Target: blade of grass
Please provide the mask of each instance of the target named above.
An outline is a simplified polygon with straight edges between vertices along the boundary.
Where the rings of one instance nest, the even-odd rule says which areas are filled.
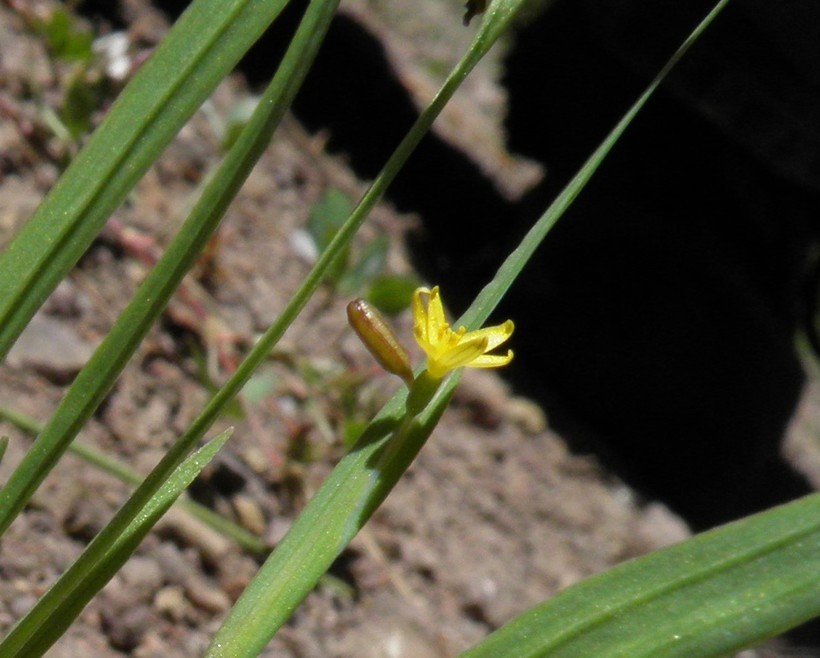
[[[358,532],[412,462],[436,425],[452,394],[454,385],[439,393],[427,410],[411,422],[403,423],[406,389],[402,389],[369,426],[353,448],[334,469],[332,474],[312,499],[236,604],[211,643],[205,658],[236,658],[257,656],[342,551]]]
[[[607,575],[555,604],[548,603],[501,630],[464,657],[503,656],[606,656],[687,657],[725,655],[792,627],[820,613],[820,521],[817,495],[790,506],[760,515],[751,525],[740,524],[709,535],[704,544],[687,545],[647,574],[633,565],[610,580]],[[460,321],[468,327],[482,325],[542,238],[578,194],[585,178],[598,166],[599,162],[663,76],[728,2],[720,2],[676,54],[638,102],[583,167],[580,174],[555,201]],[[655,584],[672,589],[662,600],[645,601],[634,611],[617,606],[617,593],[640,579],[639,589],[650,589]],[[710,550],[725,551],[711,566],[716,571],[706,576],[692,565],[709,565]],[[677,565],[678,584],[663,579],[663,570]],[[554,638],[568,632],[568,625],[574,629],[565,644]],[[574,617],[565,609],[573,604],[584,608]],[[727,562],[722,570],[720,557]],[[687,577],[696,581],[686,585]]]
[[[518,3],[505,0],[487,14],[494,18],[478,35],[467,57],[453,73],[398,147],[348,220],[324,251],[303,284],[283,311],[280,317],[263,335],[226,384],[220,389],[188,430],[162,460],[157,473],[170,472],[204,434],[269,353],[322,282],[328,268],[346,247],[449,99],[470,71],[489,49],[508,23]],[[92,358],[100,364],[119,364],[116,353],[107,358],[101,354],[103,347],[109,346],[115,353],[116,341],[109,340],[120,324],[139,327],[147,313],[139,308],[140,303],[164,307],[165,303],[160,293],[176,285],[161,276],[154,279],[155,272],[165,266],[181,265],[187,250],[177,242],[192,221],[189,217],[179,235],[136,294],[137,299],[123,313],[117,324]],[[293,42],[301,47],[318,48],[330,18],[327,3],[312,2]],[[302,76],[314,57],[289,49],[271,87],[275,87],[282,71],[281,88],[294,95],[299,83],[294,81],[297,73]],[[37,486],[26,485],[30,490],[16,493],[16,505],[12,508],[8,503],[15,494],[8,485],[0,492],[0,535]],[[110,374],[111,383],[94,387],[94,381],[102,381],[96,372],[82,388],[95,392],[99,399],[89,394],[81,408],[87,419],[99,403],[103,391],[107,391],[116,375]],[[41,464],[47,464],[54,455],[40,435],[29,455]],[[209,185],[192,214],[204,209],[220,207],[207,196],[212,191]],[[252,141],[255,128],[259,122],[256,113],[241,134]],[[157,484],[149,479],[145,481],[135,496],[148,496]],[[227,165],[243,140],[240,136],[222,167],[229,169]],[[123,327],[123,338],[138,343],[137,331],[127,332]],[[39,477],[30,464],[26,476],[21,478],[18,488],[30,477]],[[66,408],[67,421],[72,419],[68,409],[81,405],[65,401],[60,406]],[[83,423],[78,419],[70,429],[73,438]],[[203,229],[196,244],[202,245],[208,240]],[[270,101],[266,93],[258,106],[266,106]],[[88,365],[75,380],[75,384],[87,373]],[[212,196],[218,200],[223,197],[217,189]],[[46,427],[46,432],[55,423],[53,419]],[[60,438],[64,439],[70,432],[63,432]],[[172,253],[177,247],[182,256]],[[249,148],[257,149],[261,141]]]
[[[103,122],[25,226],[0,257],[0,361],[4,358],[19,334],[48,295],[74,265],[113,212],[172,138],[287,4],[287,0],[197,0],[183,14],[157,49],[118,98]]]
[[[233,430],[225,431],[194,453],[178,467],[110,548],[95,564],[78,587],[72,589],[70,596],[61,596],[61,604],[48,618],[42,617],[42,610],[35,606],[8,635],[0,647],[3,656],[10,658],[30,658],[43,655],[61,636],[91,599],[116,573],[128,559],[151,529],[171,506],[177,498],[193,481],[227,441]],[[62,579],[52,586],[52,591],[66,585]],[[30,629],[38,629],[33,634]]]
[[[263,540],[208,508],[186,498],[181,498],[176,503],[179,508],[225,536],[230,538],[245,550],[255,554],[265,554],[270,548]],[[143,475],[134,471],[126,464],[76,439],[68,446],[68,451],[104,472],[126,484],[136,487],[144,480]],[[24,432],[35,436],[43,430],[43,425],[30,417],[0,405],[0,419],[6,420]]]
[[[284,114],[318,50],[338,4],[338,0],[314,0],[309,7],[271,84],[221,166],[220,172],[207,187],[180,232],[87,365],[80,373],[55,414],[0,494],[0,513],[8,524],[32,490],[30,482],[44,477],[36,466],[50,465],[62,453],[101,399],[102,393],[113,381],[114,371],[120,368],[150,324],[149,316],[155,317],[207,241],[227,205],[269,140],[275,127]],[[195,436],[189,433],[174,445],[110,522],[94,539],[53,588],[42,597],[15,631],[24,643],[52,624],[59,624],[59,610],[78,592],[82,591],[90,575],[125,530],[141,512],[163,483],[185,458],[207,429]],[[0,645],[0,655],[14,655],[6,653],[8,638]]]
[[[387,495],[415,457],[442,414],[458,382],[459,374],[455,373],[447,378],[424,413],[410,424],[403,422],[406,390],[402,389],[383,408],[348,455],[343,458],[246,589],[219,630],[206,654],[207,658],[251,658],[262,650]],[[474,328],[484,322],[553,225],[590,179],[617,140],[648,99],[661,80],[728,1],[722,0],[694,32],[594,153],[567,187],[527,234],[519,247],[507,258],[492,282],[488,284],[458,323]],[[474,44],[483,49],[491,45],[483,31],[498,36],[515,13],[518,2],[493,2]],[[471,61],[469,53],[456,69]]]
[[[462,654],[462,658],[494,658],[508,656],[516,658],[594,656],[602,658],[708,658],[730,654],[782,632],[820,614],[820,494],[816,494],[698,536],[670,548],[630,562],[578,584],[502,627],[474,648]]]
[[[157,317],[214,232],[226,209],[269,142],[274,131],[290,104],[313,59],[339,0],[317,0],[301,25],[278,71],[252,116],[208,185],[178,234],[87,364],[78,375],[50,420],[0,493],[0,535],[4,532],[98,406]],[[180,446],[164,464],[168,474],[181,462],[196,442],[192,441],[184,448]]]
[[[230,379],[216,394],[184,435],[179,439],[106,528],[94,539],[81,556],[63,577],[76,583],[81,582],[85,572],[104,554],[105,550],[157,489],[163,477],[167,477],[202,436],[249,379],[256,367],[266,359],[270,351],[319,286],[330,264],[346,246],[442,108],[470,69],[465,68],[453,76],[416,123],[413,129],[398,147],[383,171],[360,202],[352,216],[327,247],[297,293],[291,300],[279,318],[258,341]],[[314,2],[309,6],[294,42],[318,47],[332,15],[326,3]],[[277,75],[289,79],[283,71],[302,70],[312,58],[297,50],[289,49]],[[155,296],[146,293],[148,284],[153,281],[154,271],[138,291],[137,298],[151,301]],[[246,134],[251,134],[256,122],[256,113],[227,157],[234,153]],[[173,264],[177,259],[170,254],[176,239],[160,262]],[[59,601],[44,598],[37,605],[52,609]],[[139,321],[142,315],[135,309],[129,325]],[[283,86],[290,91],[296,90],[293,81]],[[471,67],[482,56],[476,50]],[[258,106],[263,107],[270,103],[265,97]],[[0,516],[4,510],[4,503],[0,498]],[[488,50],[491,44],[485,40],[484,51]],[[205,205],[201,200],[197,207]]]

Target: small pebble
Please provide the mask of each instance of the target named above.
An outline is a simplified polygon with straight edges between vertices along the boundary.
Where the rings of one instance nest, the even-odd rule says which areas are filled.
[[[144,633],[151,627],[154,620],[149,609],[141,605],[124,611],[103,611],[103,626],[111,644],[116,648],[125,651],[130,651],[138,646]]]
[[[267,528],[265,516],[257,502],[249,497],[238,494],[232,497],[232,503],[240,522],[243,527],[258,536],[262,536],[265,532]]]
[[[30,368],[59,383],[66,383],[82,368],[94,351],[94,346],[77,335],[71,324],[39,312],[33,317],[8,354],[6,361],[8,365],[14,368]]]
[[[187,595],[191,602],[198,607],[207,611],[215,613],[219,613],[227,611],[231,606],[231,601],[225,593],[202,578],[196,578],[187,584],[186,591]]]
[[[33,596],[29,594],[25,594],[23,595],[14,597],[9,604],[10,611],[14,616],[15,618],[19,618],[26,614],[32,607],[35,603],[37,599]]]
[[[154,598],[154,606],[160,613],[172,620],[178,621],[184,618],[188,605],[183,588],[177,585],[164,587],[157,592]]]
[[[133,601],[149,601],[152,596],[162,585],[162,572],[156,561],[148,557],[138,555],[133,557],[124,565],[119,574]]]
[[[246,448],[242,451],[241,458],[256,475],[262,475],[266,473],[270,467],[270,461],[262,450],[255,446]]]
[[[161,532],[168,532],[186,544],[197,548],[205,560],[212,564],[217,563],[231,548],[231,541],[218,532],[192,516],[183,510],[172,508],[160,521],[157,525],[157,530]]]

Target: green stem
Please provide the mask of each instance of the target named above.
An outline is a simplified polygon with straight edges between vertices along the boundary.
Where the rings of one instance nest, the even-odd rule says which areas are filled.
[[[442,379],[433,377],[428,370],[424,370],[415,380],[408,394],[406,402],[406,410],[409,417],[414,417],[420,414],[430,402],[441,385]]]

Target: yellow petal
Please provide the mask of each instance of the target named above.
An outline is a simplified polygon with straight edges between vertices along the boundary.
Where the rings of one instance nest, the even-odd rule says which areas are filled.
[[[440,355],[437,360],[440,365],[445,367],[449,370],[453,370],[469,363],[483,354],[487,351],[487,339],[480,337],[467,339],[461,341]]]
[[[514,329],[514,323],[510,320],[508,320],[501,325],[481,329],[468,333],[465,337],[471,337],[475,336],[486,337],[488,341],[487,351],[491,351],[508,340],[512,334]]]
[[[439,287],[435,285],[430,292],[430,297],[427,310],[428,338],[430,342],[435,343],[449,327],[445,317],[443,306],[440,295]]]
[[[434,361],[436,370],[440,370],[444,373],[466,365],[478,358],[487,350],[487,342],[486,338],[480,337],[472,339],[466,339],[439,355]]]
[[[428,314],[421,295],[430,295],[430,290],[426,288],[417,288],[414,292],[412,299],[412,309],[414,321],[414,335],[424,351],[428,351],[425,345],[430,346],[428,327]]]
[[[513,351],[509,349],[506,355],[494,355],[484,354],[479,356],[467,364],[467,366],[477,368],[493,368],[505,366],[513,359]]]

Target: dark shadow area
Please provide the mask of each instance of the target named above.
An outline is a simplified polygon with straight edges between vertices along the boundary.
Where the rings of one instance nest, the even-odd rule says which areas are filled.
[[[805,25],[818,25],[817,6],[796,2],[788,22],[777,8],[754,1],[730,5],[633,124],[588,187],[556,227],[505,302],[503,313],[518,321],[514,342],[520,356],[508,373],[518,386],[545,403],[552,423],[579,451],[594,451],[605,464],[646,495],[664,501],[699,530],[808,494],[812,487],[780,457],[780,442],[805,380],[794,349],[794,334],[817,292],[806,280],[806,263],[820,224],[820,152],[817,72],[807,70],[820,52],[820,43],[805,40]],[[511,149],[546,163],[550,176],[521,206],[522,224],[504,223],[519,235],[560,190],[712,3],[661,3],[650,14],[641,3],[572,1],[565,1],[521,31],[507,62],[506,84],[512,101],[508,122]],[[797,645],[820,648],[819,624],[811,623],[788,634]],[[440,244],[431,225],[427,245]]]
[[[545,401],[553,424],[581,450],[592,450],[639,491],[663,500],[699,530],[784,502],[811,490],[807,482],[784,463],[779,454],[780,441],[804,380],[792,343],[801,307],[803,269],[816,226],[817,195],[750,150],[679,91],[700,83],[704,75],[732,77],[742,72],[716,73],[702,58],[720,63],[717,45],[737,36],[725,28],[737,17],[728,12],[690,53],[695,65],[680,71],[649,103],[584,192],[554,230],[505,303],[505,312],[519,321],[515,342],[521,356],[511,373],[521,387]],[[624,45],[603,4],[585,12],[586,3],[565,2],[520,32],[508,62],[507,82],[512,102],[508,124],[512,149],[545,162],[551,177],[528,198],[522,217],[536,217],[580,166],[710,4],[688,2],[686,8],[670,8],[663,20],[677,18],[664,43],[651,43],[650,55],[636,62],[633,41]],[[709,94],[724,93],[720,83],[703,91],[706,108]]]
[[[661,498],[699,530],[777,504],[809,491],[807,483],[782,462],[778,450],[783,430],[794,408],[804,378],[791,345],[799,311],[801,276],[817,206],[814,195],[752,155],[670,86],[653,99],[582,196],[554,230],[497,315],[515,318],[517,359],[507,374],[521,390],[545,403],[552,423],[579,451],[592,451],[646,496]],[[629,67],[630,48],[613,55],[619,37],[600,32],[600,21],[612,19],[605,3],[597,20],[590,20],[581,3],[562,2],[520,32],[507,62],[511,109],[507,126],[513,150],[547,163],[548,180],[518,206],[506,202],[473,163],[434,135],[427,137],[388,193],[392,202],[423,215],[424,231],[412,244],[416,265],[428,279],[443,283],[454,312],[462,309],[612,126],[709,5],[700,1],[668,14],[669,30],[657,30],[650,56]],[[373,177],[416,117],[416,109],[390,69],[380,43],[354,21],[341,15],[335,22],[293,109],[308,129],[329,131],[329,149],[344,152],[361,177]],[[262,85],[271,77],[305,5],[292,4],[240,65],[252,84]],[[725,38],[721,26],[732,22],[728,13],[713,29],[714,40]],[[175,15],[182,3],[159,3]],[[713,55],[707,43],[702,56]]]
[[[109,0],[82,0],[77,9],[78,13],[95,22],[105,22],[115,29],[124,29],[127,25],[127,21],[123,14],[123,8],[120,2],[112,2]]]

